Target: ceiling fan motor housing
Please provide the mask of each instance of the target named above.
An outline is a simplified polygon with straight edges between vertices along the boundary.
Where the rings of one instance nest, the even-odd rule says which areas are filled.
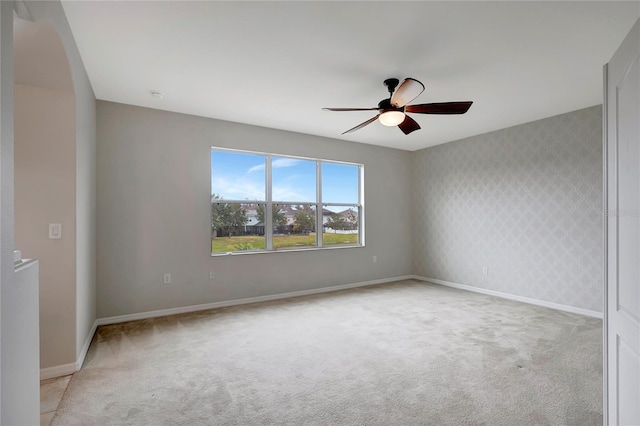
[[[396,107],[392,106],[391,102],[391,98],[381,100],[378,104],[378,109],[382,111],[399,111],[404,112],[404,106],[402,107]]]

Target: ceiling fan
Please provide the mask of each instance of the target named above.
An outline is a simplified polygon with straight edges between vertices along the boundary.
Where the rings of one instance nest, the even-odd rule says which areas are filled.
[[[322,108],[327,111],[355,111],[378,110],[379,112],[376,116],[342,133],[343,135],[360,129],[377,120],[385,126],[398,126],[402,132],[407,135],[420,128],[419,124],[405,113],[432,114],[463,114],[467,112],[473,102],[469,101],[407,105],[425,90],[425,86],[418,80],[411,78],[406,78],[398,88],[399,80],[395,78],[390,78],[383,81],[389,92],[390,97],[379,102],[378,107],[370,108]]]

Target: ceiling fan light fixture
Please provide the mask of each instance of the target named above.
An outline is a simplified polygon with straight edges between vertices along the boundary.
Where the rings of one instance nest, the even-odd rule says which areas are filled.
[[[387,111],[380,114],[379,119],[380,123],[386,126],[396,126],[403,122],[405,118],[405,112],[392,110],[393,111]]]

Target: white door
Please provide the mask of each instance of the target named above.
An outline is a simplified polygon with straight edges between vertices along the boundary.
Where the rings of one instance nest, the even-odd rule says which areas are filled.
[[[605,146],[607,219],[606,224],[606,258],[605,357],[605,424],[616,425],[640,425],[640,20],[638,20],[627,37],[605,69]]]

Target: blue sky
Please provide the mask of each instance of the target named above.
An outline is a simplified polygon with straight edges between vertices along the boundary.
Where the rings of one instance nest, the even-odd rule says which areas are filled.
[[[265,156],[260,155],[211,150],[211,166],[212,192],[220,195],[225,199],[265,201]],[[273,156],[272,161],[273,201],[316,202],[316,182],[315,161]],[[322,163],[322,169],[323,187],[323,202],[348,203],[358,203],[358,167],[354,166],[334,163]]]

